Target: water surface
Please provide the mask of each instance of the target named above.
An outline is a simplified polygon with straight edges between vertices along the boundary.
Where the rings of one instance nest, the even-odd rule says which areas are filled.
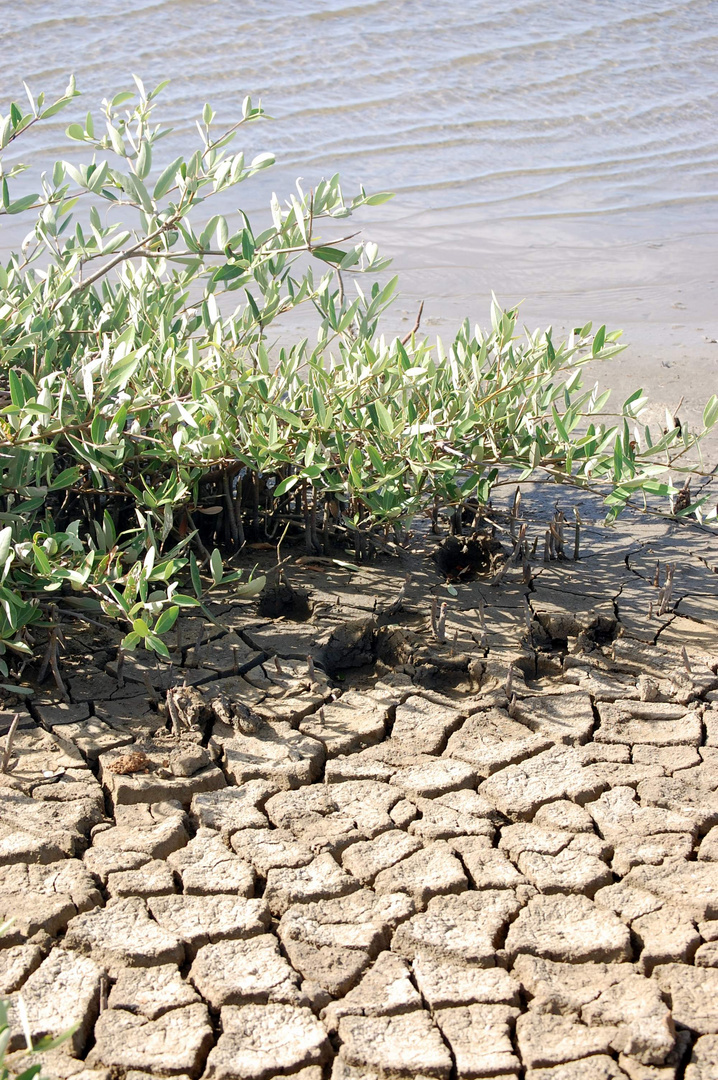
[[[492,287],[507,304],[526,297],[526,321],[566,326],[592,319],[625,326],[635,346],[630,364],[658,386],[718,382],[718,259],[718,141],[717,114],[718,5],[717,1],[601,0],[493,0],[432,0],[290,0],[274,4],[220,0],[73,0],[26,0],[3,11],[5,64],[0,75],[0,98],[20,95],[23,76],[36,89],[60,90],[72,70],[84,95],[73,117],[130,82],[134,71],[149,85],[170,77],[163,113],[176,127],[175,146],[191,142],[194,122],[207,99],[228,123],[237,117],[245,93],[261,98],[274,120],[247,133],[247,151],[274,150],[280,164],[241,193],[247,210],[265,206],[272,189],[285,196],[299,175],[307,187],[338,168],[349,191],[362,181],[368,189],[396,191],[396,201],[361,218],[367,232],[394,255],[403,281],[396,321],[411,322],[419,299],[427,298],[426,326],[446,327],[465,314],[484,320]],[[71,116],[67,113],[34,133],[32,147],[43,160],[67,154],[62,133]]]

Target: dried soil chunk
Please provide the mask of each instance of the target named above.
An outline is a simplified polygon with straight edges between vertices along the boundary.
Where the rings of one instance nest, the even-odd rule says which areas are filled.
[[[664,833],[695,834],[695,828],[692,821],[687,815],[669,810],[639,804],[632,787],[617,787],[603,793],[600,798],[590,804],[587,809],[602,836],[610,841],[618,842],[642,836]]]
[[[244,859],[252,863],[258,873],[265,876],[273,869],[284,868],[294,868],[305,866],[313,860],[314,855],[310,848],[298,842],[289,830],[273,829],[247,829],[234,833],[231,840],[232,849]]]
[[[89,954],[112,973],[122,966],[149,967],[170,963],[182,963],[184,956],[184,948],[178,936],[165,930],[149,917],[145,900],[138,898],[128,898],[113,902],[108,907],[78,916],[70,922],[64,942],[66,948]]]
[[[668,859],[690,859],[693,848],[693,839],[690,833],[680,833],[673,832],[655,834],[650,836],[625,839],[614,844],[614,854],[611,864],[613,872],[622,877],[628,874],[633,867],[646,864],[659,865]]]
[[[6,995],[19,989],[26,980],[40,965],[43,959],[43,950],[36,944],[21,944],[14,946],[6,947],[0,950],[0,995]]]
[[[421,841],[398,830],[390,830],[369,841],[356,843],[349,847],[342,855],[342,865],[364,884],[370,884],[380,872],[394,866],[421,848]]]
[[[388,945],[390,933],[398,923],[414,913],[413,903],[404,895],[378,896],[366,889],[342,898],[292,907],[283,915],[277,932],[293,965],[308,979],[333,996],[345,993],[355,982],[374,956]]]
[[[688,862],[676,861],[657,866],[636,867],[625,878],[626,883],[651,892],[665,900],[671,901],[684,908],[689,915],[698,920],[715,919],[718,915],[718,865],[708,862],[688,861]]]
[[[688,746],[678,747],[674,746],[666,747],[658,747],[647,745],[636,745],[632,753],[632,761],[637,764],[658,765],[669,775],[681,770],[698,766],[701,760],[698,752],[694,746]]]
[[[159,768],[169,770],[173,763],[172,754],[169,750],[144,753],[149,766],[143,771],[131,772],[115,772],[128,755],[123,749],[101,754],[99,759],[101,782],[116,805],[128,805],[136,803],[154,803],[166,800],[176,800],[185,806],[189,805],[196,794],[225,788],[226,781],[222,770],[214,763],[207,764],[192,775],[160,776],[154,771]],[[176,769],[183,774],[187,769]]]
[[[206,1080],[268,1080],[278,1074],[296,1073],[307,1066],[323,1064],[330,1057],[331,1049],[324,1029],[309,1009],[282,1004],[268,1004],[223,1008],[221,1014],[222,1033],[216,1046],[210,1053],[205,1074]]]
[[[341,1017],[351,1015],[368,1016],[387,1015],[407,1012],[422,1008],[422,1000],[411,980],[407,963],[391,952],[386,951],[379,954],[374,964],[356,987],[348,992],[340,1001],[332,1002],[320,1014],[329,1033],[336,1032]]]
[[[688,916],[685,908],[663,903],[661,909],[639,917],[632,922],[631,929],[641,949],[640,968],[644,973],[649,974],[657,964],[666,964],[676,959],[687,963],[691,961],[701,940],[693,922]]]
[[[567,798],[582,804],[598,797],[606,785],[604,781],[596,778],[590,766],[584,767],[579,752],[573,747],[556,746],[518,765],[512,765],[491,776],[480,785],[479,793],[486,796],[494,806],[512,820],[529,820],[539,807],[548,802]]]
[[[693,1047],[690,1059],[685,1071],[685,1080],[713,1080],[718,1074],[718,1035],[704,1035],[697,1040]]]
[[[281,916],[293,903],[303,903],[342,896],[359,889],[359,882],[341,869],[330,853],[324,853],[319,855],[306,865],[291,868],[273,869],[268,870],[264,898],[274,915]]]
[[[534,853],[549,856],[556,856],[568,849],[585,852],[598,858],[607,858],[611,852],[611,847],[593,833],[583,833],[577,834],[562,830],[541,827],[533,822],[529,823],[520,822],[503,828],[499,845],[500,849],[508,851],[513,859],[517,860],[526,853]]]
[[[143,1016],[150,1020],[155,1020],[169,1010],[193,1004],[199,1001],[199,997],[191,985],[183,980],[176,965],[162,965],[152,968],[124,968],[119,971],[117,980],[110,993],[108,1002],[110,1009],[123,1009]]]
[[[603,990],[597,998],[583,1007],[581,1014],[582,1020],[590,1026],[607,1026],[616,1029],[612,1045],[614,1049],[647,1065],[661,1065],[675,1047],[675,1032],[670,1013],[662,997],[659,986],[652,980],[636,975],[622,980]]]
[[[586,1058],[552,1067],[526,1071],[525,1080],[624,1080],[625,1074],[619,1067],[612,1057],[605,1055],[595,1055]]]
[[[374,885],[377,892],[384,893],[404,892],[411,896],[419,908],[424,908],[432,897],[449,893],[460,893],[468,888],[468,883],[461,864],[446,843],[435,842],[405,859],[396,866],[381,871],[375,878]]]
[[[60,1048],[40,1053],[35,1051],[31,1054],[24,1050],[8,1056],[5,1061],[12,1076],[17,1076],[33,1065],[42,1065],[41,1075],[48,1080],[110,1080],[110,1071],[105,1069],[94,1070],[87,1067],[85,1061],[70,1056],[70,1049],[65,1042]]]
[[[99,1010],[101,969],[90,959],[56,948],[29,977],[22,988],[22,998],[25,1006],[30,1033],[34,1042],[45,1036],[57,1037],[77,1024],[77,1029],[70,1037],[68,1046],[73,1054],[79,1054],[83,1050]],[[8,1050],[21,1049],[27,1044],[14,1001],[11,997],[9,1019],[11,1035]]]
[[[479,776],[486,777],[508,765],[515,764],[551,747],[551,740],[544,735],[533,734],[522,724],[510,718],[505,710],[495,708],[474,715],[465,721],[461,729],[450,737],[444,756],[465,761],[473,766]]]
[[[645,744],[656,746],[700,746],[702,739],[702,729],[700,715],[694,710],[689,710],[684,706],[660,702],[623,702],[613,704],[599,703],[598,707],[601,723],[594,737],[597,742],[622,743],[630,745]]]
[[[395,785],[409,798],[422,797],[429,799],[464,788],[475,788],[477,781],[477,773],[473,767],[464,762],[451,759],[436,759],[428,758],[420,763],[397,771],[392,777],[390,782]]]
[[[457,1008],[437,1010],[436,1021],[449,1044],[456,1062],[457,1075],[459,1079],[494,1076],[514,1072],[520,1068],[520,1063],[514,1054],[511,1039],[511,1031],[519,1009],[503,1005],[487,1005],[475,1004]]]
[[[87,870],[98,878],[103,884],[107,883],[109,875],[129,870],[135,870],[151,861],[150,856],[145,853],[116,851],[95,847],[87,849],[83,857],[83,862]]]
[[[638,787],[638,793],[643,803],[652,806],[665,808],[673,812],[683,813],[700,832],[705,832],[718,823],[718,793],[704,783],[709,779],[699,769],[683,771],[676,776],[643,781]],[[714,786],[718,786],[717,775]]]
[[[219,894],[210,896],[190,895],[178,895],[149,898],[148,906],[157,923],[168,932],[178,937],[194,950],[208,943],[226,939],[243,938],[262,933],[269,926],[269,912],[263,900]]]
[[[673,1018],[675,1022],[700,1035],[718,1035],[718,969],[710,968],[698,968],[676,963],[671,963],[654,969],[653,976],[662,990],[668,995]]]
[[[183,1008],[171,1009],[153,1021],[121,1009],[108,1009],[101,1014],[95,1026],[95,1044],[87,1059],[89,1065],[104,1065],[115,1070],[142,1070],[159,1076],[186,1075],[195,1079],[201,1074],[205,1059],[213,1040],[213,1034],[206,1005],[197,1003]]]
[[[589,1057],[595,1054],[609,1054],[616,1032],[614,1028],[589,1028],[567,1017],[531,1011],[518,1018],[516,1025],[518,1047],[524,1065],[530,1069],[553,1066]]]
[[[214,1009],[227,1005],[260,1004],[270,1002],[299,1003],[299,977],[280,954],[277,940],[272,934],[265,934],[244,940],[226,940],[201,947],[193,963],[188,977]]]
[[[369,838],[373,837],[384,831],[393,828],[394,822],[390,815],[391,809],[400,801],[401,795],[390,785],[375,781],[360,780],[327,786],[327,791],[340,814],[351,819],[357,830]]]
[[[52,898],[58,900],[65,898],[71,902],[77,912],[89,911],[103,902],[94,879],[81,860],[68,859],[43,865],[19,862],[10,866],[0,866],[0,905],[4,902],[3,898],[11,894]]]
[[[93,840],[94,847],[117,852],[138,852],[143,853],[154,859],[165,859],[173,852],[186,845],[189,839],[182,816],[178,815],[168,817],[151,825],[119,825],[96,834]]]
[[[591,699],[587,693],[566,693],[525,699],[517,702],[514,713],[514,717],[533,731],[550,739],[554,742],[569,745],[584,744],[591,736],[595,724],[595,720]]]
[[[627,927],[612,913],[595,905],[586,896],[556,894],[535,896],[522,911],[509,929],[506,944],[506,951],[515,956],[520,953],[526,953],[558,961],[577,963],[589,961],[610,961],[631,959],[630,935]]]
[[[323,712],[306,717],[298,727],[302,733],[320,741],[324,745],[329,758],[358,751],[383,739],[386,731],[386,722],[389,710],[388,706],[360,693],[349,691],[338,700],[323,707]]]
[[[534,819],[534,824],[545,828],[577,833],[593,833],[593,821],[586,808],[567,800],[557,800],[539,807]]]
[[[429,1014],[423,1010],[398,1015],[371,1017],[345,1016],[339,1021],[340,1058],[349,1065],[390,1076],[413,1078],[418,1075],[448,1080],[453,1065],[450,1054]]]
[[[718,942],[714,941],[709,941],[699,947],[696,951],[693,960],[696,967],[718,967]]]
[[[404,703],[397,706],[392,732],[392,739],[400,743],[405,743],[414,753],[431,754],[439,754],[446,744],[447,739],[460,725],[463,717],[460,711],[413,694]]]
[[[413,914],[415,909],[410,899],[402,894],[378,896],[370,890],[361,890],[345,897],[306,904],[298,904],[292,907],[283,915],[278,928],[279,936],[288,948],[291,941],[311,941],[318,945],[331,944],[366,950],[374,955],[385,946],[387,936],[398,924]]]
[[[138,869],[122,871],[108,874],[107,885],[108,892],[111,897],[120,897],[137,896],[144,897],[171,894],[176,891],[174,876],[170,867],[165,862],[158,860],[152,860]]]
[[[701,841],[698,851],[698,859],[703,861],[718,862],[718,826],[714,826]]]
[[[432,1009],[474,1004],[502,1004],[514,1006],[519,1005],[520,984],[501,968],[482,968],[477,966],[459,964],[441,957],[420,954],[413,960],[413,971],[418,986],[425,1000]]]
[[[228,849],[220,835],[212,830],[201,828],[186,847],[169,855],[167,862],[169,867],[181,875],[184,893],[205,895],[219,893],[225,893],[248,897],[253,896],[255,875],[251,865]]]
[[[265,803],[267,798],[276,793],[278,785],[259,780],[246,782],[239,788],[229,787],[218,791],[196,795],[191,802],[191,812],[202,827],[218,830],[230,836],[237,830],[264,828],[268,823],[266,817],[259,807]]]
[[[579,1016],[583,1007],[597,998],[602,991],[625,979],[634,977],[635,969],[632,964],[574,963],[555,962],[531,955],[524,954],[517,957],[513,967],[513,975],[520,980],[530,1001],[530,1008],[541,1013]]]
[[[581,893],[592,897],[598,889],[612,882],[613,878],[609,867],[598,858],[570,844],[555,856],[532,852],[521,853],[518,860],[519,870],[543,893]]]
[[[36,863],[46,863],[78,854],[84,847],[90,831],[102,818],[102,812],[95,799],[81,798],[70,802],[41,800],[5,791],[0,791],[0,865],[22,861]]]
[[[492,889],[511,888],[526,883],[524,876],[519,872],[502,851],[492,847],[487,837],[463,836],[450,841],[450,847],[458,853],[474,887],[478,889]]]
[[[392,941],[392,949],[410,961],[422,953],[486,967],[494,967],[497,946],[508,921],[518,913],[521,905],[512,891],[503,889],[468,892],[457,895],[436,897],[430,901],[427,911],[416,915],[397,928]]]
[[[224,743],[225,764],[227,775],[235,784],[240,785],[249,780],[262,779],[272,782],[280,789],[291,789],[314,782],[319,778],[325,758],[325,751],[322,743],[295,730],[286,722],[266,722],[253,736],[237,735]]]
[[[409,825],[410,832],[426,841],[448,839],[463,836],[479,836],[490,842],[495,832],[492,815],[488,814],[479,816],[457,808],[461,805],[457,799],[454,806],[449,805],[446,800],[460,795],[473,796],[479,801],[483,802],[476,792],[466,789],[462,789],[434,799],[414,797],[414,804],[421,816]]]
[[[93,716],[73,723],[64,723],[57,727],[56,733],[64,739],[72,742],[83,755],[91,760],[95,760],[103,753],[126,745],[132,742],[132,735],[112,728],[97,716]],[[38,712],[44,711],[41,707]]]

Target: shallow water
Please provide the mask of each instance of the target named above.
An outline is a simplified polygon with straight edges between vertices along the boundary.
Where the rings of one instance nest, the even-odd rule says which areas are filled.
[[[244,93],[260,96],[275,120],[248,131],[248,150],[275,150],[280,164],[241,194],[250,210],[266,205],[271,190],[287,195],[299,174],[307,186],[339,168],[349,191],[361,181],[370,190],[393,190],[398,198],[360,221],[393,254],[402,276],[402,295],[394,319],[412,322],[418,299],[428,298],[425,326],[443,328],[465,314],[484,320],[492,287],[507,304],[526,297],[526,322],[569,326],[593,319],[627,327],[636,373],[642,362],[655,385],[674,377],[660,363],[679,364],[681,384],[698,370],[701,391],[718,373],[718,263],[715,240],[718,235],[718,2],[698,0],[672,4],[655,0],[592,0],[579,4],[555,0],[353,2],[349,0],[293,0],[276,4],[222,0],[68,0],[63,4],[29,0],[3,10],[5,66],[0,74],[0,100],[22,95],[22,76],[37,90],[59,90],[72,70],[84,95],[77,115],[129,82],[133,70],[149,85],[171,77],[162,113],[176,125],[176,143],[186,147],[206,99],[228,123],[237,118]],[[70,112],[33,134],[33,146],[43,158],[68,154],[62,134]]]

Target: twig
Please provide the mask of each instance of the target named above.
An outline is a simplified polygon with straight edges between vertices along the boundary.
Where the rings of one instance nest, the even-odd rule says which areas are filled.
[[[124,678],[123,674],[124,658],[124,650],[121,645],[118,649],[116,665],[116,677],[118,686],[121,690],[124,686]]]
[[[20,717],[20,713],[15,713],[6,737],[5,747],[0,764],[0,772],[4,774],[7,772],[12,750],[13,743],[18,726]]]
[[[194,648],[194,662],[197,668],[202,668],[202,660],[200,654],[200,650],[202,646],[204,635],[204,625],[201,624]]]
[[[580,535],[581,519],[578,507],[574,507],[575,523],[574,548],[574,561],[578,561],[580,552]]]
[[[411,339],[414,334],[419,331],[424,305],[423,299],[420,304],[415,324],[412,329],[401,341],[401,345],[406,345]]]
[[[70,698],[61,676],[59,668],[57,653],[57,644],[58,644],[56,631],[53,628],[50,632],[52,647],[50,652],[49,661],[57,687],[65,703],[70,703]]]
[[[507,677],[505,687],[505,692],[506,696],[510,701],[513,695],[512,687],[513,685],[513,665],[509,663]]]
[[[447,609],[447,602],[442,602],[437,622],[437,639],[440,644],[444,644],[446,641],[445,629],[446,625]]]
[[[438,607],[438,600],[436,596],[432,596],[431,607],[431,624],[432,632],[436,638],[438,635],[437,615]]]
[[[142,678],[150,703],[156,705],[158,704],[159,700],[148,674],[146,671],[142,671]]]
[[[687,647],[683,646],[681,652],[682,657],[685,669],[689,674],[692,673],[692,670],[689,658],[687,652],[686,648]]]
[[[182,727],[182,722],[172,689],[167,692],[167,704],[172,724],[172,728],[176,738],[179,740]]]

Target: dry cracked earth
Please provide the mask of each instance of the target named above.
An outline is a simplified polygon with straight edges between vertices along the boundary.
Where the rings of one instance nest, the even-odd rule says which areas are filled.
[[[34,1037],[75,1027],[69,1041],[44,1056],[44,1075],[62,1080],[143,1080],[149,1076],[221,1080],[523,1077],[527,1080],[715,1080],[718,1074],[718,563],[715,536],[656,523],[622,541],[598,529],[587,533],[582,561],[541,563],[528,585],[511,569],[495,587],[477,582],[447,588],[434,563],[419,560],[395,610],[406,568],[293,567],[293,583],[308,587],[308,618],[267,618],[250,606],[216,608],[222,626],[183,619],[171,669],[128,655],[118,678],[115,642],[89,628],[67,645],[69,703],[39,693],[22,716],[14,767],[0,786],[0,915],[15,920],[0,942],[0,992],[11,999],[11,1068],[26,1064],[19,997]],[[426,611],[432,594],[448,604],[446,643],[436,642]],[[674,567],[670,601],[658,616],[667,562]]]

